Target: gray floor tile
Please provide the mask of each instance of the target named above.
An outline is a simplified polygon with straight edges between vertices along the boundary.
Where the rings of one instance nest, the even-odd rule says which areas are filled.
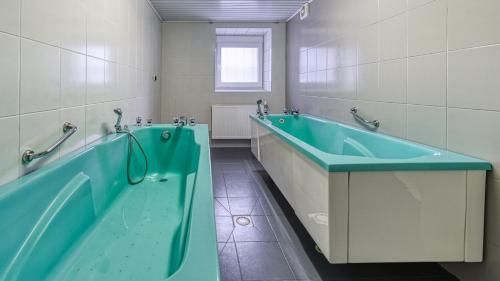
[[[228,241],[232,242],[233,240],[233,235],[234,227],[232,217],[216,217],[217,242],[228,242]]]
[[[228,197],[257,197],[257,192],[256,194],[255,190],[257,186],[254,180],[246,180],[244,181],[235,181],[229,182],[226,184],[226,188]]]
[[[238,242],[236,244],[240,265],[240,269],[242,274],[243,280],[282,280],[295,279],[292,272],[287,263],[277,242]]]
[[[221,281],[241,281],[241,276],[235,244],[233,243],[218,243],[219,255],[220,272],[221,276]]]
[[[222,163],[218,164],[221,170],[225,173],[239,173],[244,172],[246,173],[247,166],[246,165],[242,160],[241,162],[235,163]]]
[[[264,215],[264,212],[261,206],[257,197],[242,197],[240,198],[228,198],[230,211],[233,216],[236,215]]]
[[[229,207],[228,199],[223,197],[218,197],[220,198],[215,198],[214,202],[215,214],[217,216],[231,216],[230,210]]]
[[[228,183],[235,182],[244,181],[248,181],[252,180],[252,176],[248,175],[245,171],[239,171],[237,172],[223,173],[226,184]]]
[[[222,173],[213,173],[212,176],[213,187],[214,197],[227,197],[227,193],[226,190],[225,181]]]
[[[263,216],[252,216],[248,217],[251,221],[250,225],[243,226],[236,223],[235,218],[240,216],[235,216],[233,220],[235,227],[233,235],[236,242],[256,242],[277,241],[274,233],[268,221],[267,217]]]

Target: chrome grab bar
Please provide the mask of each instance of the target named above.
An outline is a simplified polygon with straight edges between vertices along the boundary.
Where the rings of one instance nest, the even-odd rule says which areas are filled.
[[[364,118],[358,113],[358,108],[356,107],[352,107],[350,110],[351,114],[353,114],[354,118],[359,121],[365,124],[366,125],[372,126],[375,128],[379,128],[381,124],[380,121],[376,120],[371,120],[371,121]]]
[[[63,143],[72,135],[78,130],[77,126],[74,125],[66,121],[63,125],[63,131],[64,133],[62,137],[55,142],[55,143],[45,150],[39,153],[35,153],[33,150],[29,149],[23,152],[22,159],[23,164],[25,164],[29,163],[34,160],[45,156],[49,154]]]

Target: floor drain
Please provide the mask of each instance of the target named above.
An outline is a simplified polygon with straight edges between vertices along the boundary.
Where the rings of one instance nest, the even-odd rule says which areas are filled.
[[[239,217],[236,219],[236,223],[237,223],[242,226],[246,226],[250,224],[251,222],[249,218],[245,217]]]

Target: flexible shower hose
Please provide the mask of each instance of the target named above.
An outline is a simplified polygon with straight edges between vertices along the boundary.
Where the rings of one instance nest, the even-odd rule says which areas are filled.
[[[127,133],[128,137],[129,135],[128,147],[127,168],[127,176],[129,184],[134,185],[136,185],[144,181],[145,178],[147,174],[148,168],[148,160],[144,150],[142,146],[137,139],[132,133],[128,132]],[[145,168],[143,176],[137,181],[134,181],[131,176],[130,169],[131,161],[133,150],[133,144],[132,139],[137,144],[145,160]]]

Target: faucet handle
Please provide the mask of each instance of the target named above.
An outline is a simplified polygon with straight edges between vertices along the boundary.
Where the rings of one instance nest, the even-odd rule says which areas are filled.
[[[151,118],[147,119],[146,127],[147,126],[149,127],[152,126],[153,120],[154,119]]]
[[[173,125],[175,126],[179,126],[179,124],[180,118],[178,117],[174,117],[173,120]]]
[[[194,117],[190,117],[189,120],[189,125],[191,126],[195,126],[196,124],[196,119]]]
[[[136,119],[136,125],[138,126],[142,126],[142,117],[138,116]]]

